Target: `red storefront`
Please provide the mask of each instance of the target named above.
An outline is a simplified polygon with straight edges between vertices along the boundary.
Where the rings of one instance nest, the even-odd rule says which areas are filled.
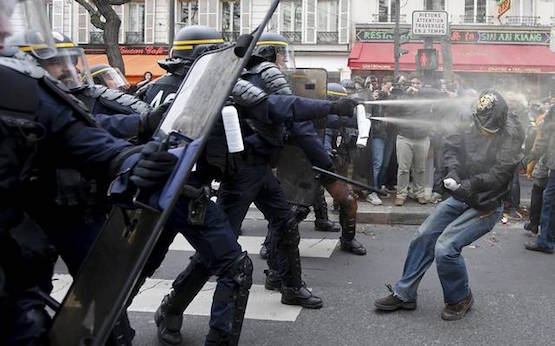
[[[555,54],[549,50],[549,31],[535,28],[529,32],[520,28],[516,31],[503,31],[456,29],[451,28],[451,50],[453,65],[453,70],[468,86],[478,89],[490,86],[496,87],[501,86],[519,91],[523,88],[533,93],[549,94],[548,88],[553,89],[553,82],[555,75]],[[372,74],[379,76],[391,74],[394,68],[393,49],[391,30],[377,29],[357,29],[357,40],[354,44],[349,57],[348,64],[354,75],[360,75],[364,76]],[[415,58],[418,49],[423,47],[421,42],[412,41],[401,46],[409,52],[400,58],[400,71],[410,72],[416,70]],[[439,74],[443,68],[443,64],[440,44],[433,45],[439,52]]]

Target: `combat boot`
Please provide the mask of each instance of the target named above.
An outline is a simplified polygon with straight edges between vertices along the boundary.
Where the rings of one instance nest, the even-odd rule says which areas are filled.
[[[315,231],[322,232],[339,232],[341,227],[335,222],[329,220],[327,208],[315,208],[314,211],[316,219],[315,220]]]
[[[175,292],[173,289],[169,294],[164,297],[160,306],[155,313],[155,320],[158,330],[158,337],[162,344],[167,345],[178,345],[182,343],[182,336],[180,332],[183,320],[183,313],[175,313],[172,308],[171,300],[175,298]]]
[[[288,305],[297,305],[305,308],[314,309],[320,309],[323,305],[322,299],[314,295],[313,295],[311,291],[307,289],[303,281],[300,287],[287,287],[283,286],[281,290],[282,295],[281,300],[282,303]]]
[[[229,339],[231,339],[229,334],[217,329],[211,328],[205,340],[205,346],[226,346],[231,344]]]
[[[344,212],[340,211],[340,221],[342,230],[342,234],[340,238],[340,246],[341,250],[352,253],[358,255],[366,255],[367,251],[363,244],[355,239],[356,227],[356,219],[346,216]]]
[[[265,289],[270,290],[276,291],[280,291],[282,286],[281,281],[276,271],[271,269],[266,269],[268,270],[264,270],[265,276],[266,274],[265,285]]]

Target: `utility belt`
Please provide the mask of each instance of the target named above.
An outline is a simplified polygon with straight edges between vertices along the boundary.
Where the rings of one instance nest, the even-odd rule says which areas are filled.
[[[240,165],[255,166],[260,166],[270,164],[272,160],[269,158],[263,155],[257,153],[252,149],[249,148],[244,151],[241,155],[237,155],[238,160]]]
[[[200,226],[205,224],[206,211],[208,207],[211,197],[215,196],[214,190],[212,190],[210,186],[202,186],[197,188],[191,185],[186,185],[183,187],[182,194],[183,196],[189,199],[188,206],[188,211],[187,222],[191,225],[196,226]]]

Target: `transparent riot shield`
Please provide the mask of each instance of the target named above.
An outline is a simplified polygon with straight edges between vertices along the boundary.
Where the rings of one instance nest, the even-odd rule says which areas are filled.
[[[225,101],[244,66],[248,55],[242,58],[236,57],[232,46],[224,49],[210,52],[199,58],[191,68],[156,135],[164,142],[175,141],[182,150],[177,165],[168,182],[160,194],[150,199],[150,208],[141,208],[132,210],[114,207],[106,224],[89,253],[62,304],[60,311],[56,314],[50,334],[51,345],[103,345],[110,332],[117,317],[124,311],[125,305],[144,265],[164,226],[181,192],[182,188],[204,145],[208,134],[220,113]]]
[[[303,150],[299,144],[294,133],[290,135],[280,154],[280,158],[277,167],[277,176],[280,182],[286,197],[289,202],[297,205],[308,206],[312,205],[319,190],[320,182],[315,178],[315,174],[312,168],[313,164]],[[317,99],[325,99],[327,95],[327,72],[323,69],[298,68],[284,73],[290,84],[295,95],[305,97]],[[323,140],[323,131],[325,127],[325,119],[318,119],[313,122],[319,137]]]

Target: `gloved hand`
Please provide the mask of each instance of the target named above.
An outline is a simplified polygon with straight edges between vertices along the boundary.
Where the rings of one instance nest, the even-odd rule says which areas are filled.
[[[443,180],[443,181],[445,188],[449,190],[454,191],[458,190],[460,188],[461,184],[457,183],[453,178],[447,178]]]
[[[148,112],[142,113],[140,117],[140,128],[139,130],[140,134],[140,138],[144,139],[148,139],[152,137],[162,119],[170,105],[171,105],[172,101],[166,101],[154,109]]]
[[[140,153],[141,157],[133,168],[129,179],[139,188],[150,189],[155,187],[165,182],[167,178],[171,173],[177,161],[177,157],[166,151],[158,151],[160,143],[156,141],[151,141],[144,146]]]
[[[335,114],[340,116],[353,117],[354,115],[354,110],[358,103],[355,101],[349,98],[343,97],[345,98],[341,98],[337,101],[332,102],[330,112],[331,114]]]

